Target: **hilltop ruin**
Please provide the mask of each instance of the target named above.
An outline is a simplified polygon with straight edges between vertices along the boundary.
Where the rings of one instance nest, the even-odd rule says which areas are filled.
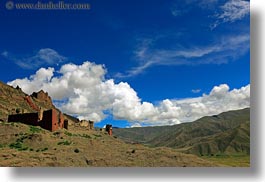
[[[66,114],[64,114],[58,109],[54,106],[51,98],[48,93],[42,90],[38,92],[34,92],[30,95],[24,93],[22,89],[18,86],[15,88],[4,83],[0,81],[0,121],[7,122],[20,122],[26,124],[35,126],[39,126],[50,131],[55,131],[59,129],[59,128],[63,128],[68,129],[68,126],[74,125],[78,125],[86,128],[90,130],[94,130],[94,122],[90,120],[86,121],[86,120],[80,122],[78,119]]]
[[[35,126],[39,126],[50,131],[55,131],[59,129],[59,128],[63,128],[68,129],[68,120],[64,118],[63,114],[55,109],[50,109],[50,110],[35,112],[37,113],[29,113],[17,114],[9,115],[8,118],[8,122],[20,122],[26,124]]]

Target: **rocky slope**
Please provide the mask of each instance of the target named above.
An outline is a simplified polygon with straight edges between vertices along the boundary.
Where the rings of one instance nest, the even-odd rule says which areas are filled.
[[[176,150],[164,147],[158,148],[151,148],[136,144],[128,144],[114,137],[107,135],[107,133],[101,131],[89,130],[83,127],[72,126],[69,130],[62,129],[55,132],[50,132],[38,127],[34,127],[18,123],[10,123],[0,122],[0,166],[50,166],[73,167],[86,167],[90,166],[111,167],[127,167],[131,166],[138,167],[164,167],[168,166],[175,167],[203,166],[207,167],[216,166],[222,166],[217,163],[211,162],[190,154],[184,154],[176,151]]]
[[[4,83],[0,81],[0,121],[7,121],[8,116],[9,114],[22,113],[27,113],[36,112],[41,109],[42,110],[47,110],[53,108],[58,109],[53,105],[51,97],[47,93],[42,90],[38,92],[34,92],[30,95],[27,94],[22,91],[18,86],[15,88]],[[70,125],[71,125],[79,121],[78,119],[66,114],[64,114],[64,118],[68,119]]]
[[[51,98],[48,96],[49,95],[41,90],[40,92],[34,93],[30,96],[26,94],[17,86],[17,88],[14,88],[5,84],[1,82],[0,83],[0,120],[6,121],[9,114],[22,113],[26,113],[35,112],[40,108],[44,110],[54,108],[56,107],[52,104]]]

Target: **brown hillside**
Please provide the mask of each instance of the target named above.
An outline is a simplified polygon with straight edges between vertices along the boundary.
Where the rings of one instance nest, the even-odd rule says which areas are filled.
[[[9,114],[22,113],[28,113],[35,112],[41,108],[41,109],[45,110],[50,109],[55,107],[52,103],[51,99],[48,95],[48,94],[41,91],[37,93],[34,93],[30,96],[26,94],[17,86],[17,88],[14,88],[5,84],[1,82],[0,83],[0,120],[7,121],[7,118]]]
[[[12,114],[21,113],[29,113],[36,112],[39,110],[43,110],[41,111],[48,110],[54,108],[58,110],[53,104],[51,98],[48,94],[48,93],[41,90],[38,92],[34,92],[30,95],[27,94],[23,92],[19,86],[15,88],[4,83],[0,81],[0,121],[7,121],[8,117],[8,115]],[[68,120],[70,125],[79,121],[78,119],[66,114],[64,114],[64,118]]]
[[[10,123],[0,122],[0,166],[50,166],[73,167],[99,166],[104,167],[128,166],[155,167],[163,167],[167,166],[176,167],[203,166],[211,167],[212,166],[221,166],[214,163],[190,154],[185,154],[177,152],[176,150],[164,147],[158,148],[151,148],[136,144],[127,144],[116,138],[112,137],[101,131],[89,130],[82,127],[71,127],[68,131],[64,129],[54,132],[50,132],[39,127],[30,126],[19,123]]]

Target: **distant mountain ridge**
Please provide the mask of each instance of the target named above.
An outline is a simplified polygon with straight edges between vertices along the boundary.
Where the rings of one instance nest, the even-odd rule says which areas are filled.
[[[210,116],[206,116],[193,122],[170,126],[162,126],[150,127],[119,129],[114,128],[113,131],[114,135],[128,142],[133,142],[146,144],[152,147],[160,147],[162,146],[174,148],[185,153],[190,153],[203,156],[204,155],[210,155],[238,153],[249,154],[250,150],[250,108],[244,108],[246,109],[225,112],[218,115]]]

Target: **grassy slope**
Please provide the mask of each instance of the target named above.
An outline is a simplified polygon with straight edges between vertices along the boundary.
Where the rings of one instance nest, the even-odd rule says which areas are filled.
[[[226,155],[212,156],[203,156],[202,158],[206,160],[208,160],[220,165],[220,164],[229,167],[250,167],[250,155],[234,154],[230,155]]]
[[[144,166],[148,167],[159,166],[177,166],[181,167],[196,166],[220,166],[220,165],[200,158],[194,155],[180,153],[173,149],[164,147],[160,148],[151,148],[136,144],[127,144],[120,140],[110,136],[103,132],[99,131],[93,131],[80,127],[71,127],[69,131],[63,129],[55,132],[49,132],[38,127],[34,127],[18,123],[9,124],[1,122],[0,125],[0,166],[73,166],[77,167],[84,166]]]

